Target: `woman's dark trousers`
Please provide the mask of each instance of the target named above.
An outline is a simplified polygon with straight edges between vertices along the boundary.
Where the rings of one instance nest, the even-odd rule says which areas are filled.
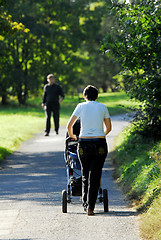
[[[84,202],[88,202],[89,207],[93,210],[94,210],[96,201],[97,200],[98,192],[100,186],[100,182],[102,174],[102,170],[108,150],[107,149],[107,145],[106,140],[102,138],[99,139],[85,140],[84,139],[79,141],[78,148],[78,153],[81,164],[82,178],[82,201]]]

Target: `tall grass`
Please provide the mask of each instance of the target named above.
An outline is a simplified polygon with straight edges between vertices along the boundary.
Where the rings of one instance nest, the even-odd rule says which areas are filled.
[[[161,240],[161,210],[160,212],[161,206],[161,193],[153,202],[153,203],[150,209],[145,213],[143,215],[140,221],[141,221],[140,226],[141,224],[141,235],[143,239],[149,240],[153,239],[154,240]]]

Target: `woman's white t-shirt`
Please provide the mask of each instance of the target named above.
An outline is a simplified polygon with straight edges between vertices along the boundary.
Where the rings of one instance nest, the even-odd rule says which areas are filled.
[[[80,116],[81,126],[80,137],[84,137],[105,136],[104,131],[104,119],[109,118],[110,118],[110,116],[107,107],[103,104],[96,101],[89,101],[85,102],[78,104],[74,111],[72,115],[76,116],[78,119]]]

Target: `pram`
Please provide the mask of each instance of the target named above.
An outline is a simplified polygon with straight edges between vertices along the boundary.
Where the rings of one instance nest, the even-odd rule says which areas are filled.
[[[62,192],[62,211],[63,213],[67,213],[67,203],[71,203],[72,199],[72,196],[82,196],[82,185],[81,166],[78,156],[77,151],[78,140],[76,141],[71,139],[67,133],[66,137],[65,146],[65,151],[64,155],[66,164],[67,172],[67,190],[64,189]],[[102,190],[102,185],[100,181],[100,186],[98,194],[98,200],[99,202],[103,202],[104,206],[104,212],[108,212],[108,193],[107,189]],[[80,122],[81,121],[77,120],[73,127],[73,133],[77,136],[79,136],[80,130]]]

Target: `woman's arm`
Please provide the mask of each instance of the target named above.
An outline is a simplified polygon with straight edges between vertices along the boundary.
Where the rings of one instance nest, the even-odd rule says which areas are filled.
[[[104,120],[105,128],[105,132],[104,130],[106,136],[112,129],[112,126],[110,118],[105,118]]]
[[[74,134],[73,133],[73,126],[77,119],[77,117],[73,115],[73,117],[72,115],[67,125],[67,128],[69,136],[70,137],[75,140],[77,140],[77,136]]]

